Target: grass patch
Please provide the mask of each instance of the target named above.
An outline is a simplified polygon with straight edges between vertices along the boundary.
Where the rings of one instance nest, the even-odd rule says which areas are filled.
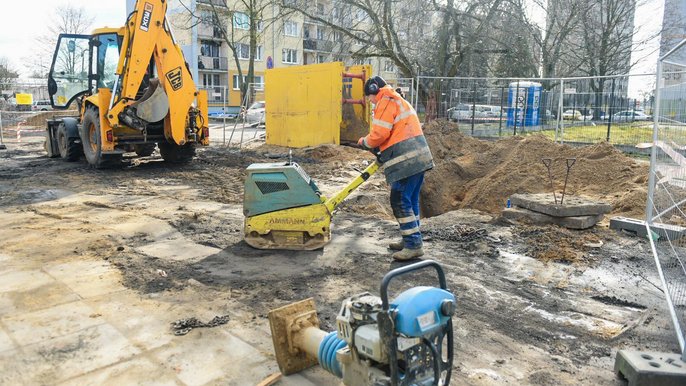
[[[652,142],[653,130],[651,124],[641,124],[640,126],[635,124],[612,124],[610,128],[610,143],[614,145],[635,145],[639,143]],[[563,140],[571,142],[588,142],[593,143],[606,141],[608,132],[607,125],[583,125],[579,126],[564,126]],[[555,128],[536,132],[528,132],[524,135],[541,134],[551,139],[555,138]]]

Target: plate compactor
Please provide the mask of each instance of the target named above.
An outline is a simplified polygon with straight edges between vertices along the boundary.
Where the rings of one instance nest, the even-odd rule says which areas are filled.
[[[245,216],[244,229],[244,238],[247,244],[258,249],[313,250],[321,248],[329,242],[331,237],[331,220],[334,210],[347,196],[379,169],[380,164],[377,160],[371,164],[343,189],[330,198],[324,197],[311,177],[296,163],[290,161],[283,163],[258,163],[248,166],[244,189],[243,211]]]
[[[453,360],[453,338],[452,319],[456,305],[455,296],[447,290],[444,272],[439,264],[430,259],[393,270],[382,279],[379,298],[367,292],[349,298],[344,301],[336,319],[337,331],[327,333],[319,328],[317,313],[311,298],[270,311],[268,316],[277,362],[282,373],[289,375],[317,364],[340,379],[348,386],[436,386],[449,384]],[[425,286],[408,289],[389,302],[388,287],[391,280],[405,274],[428,268],[435,268],[441,288]]]

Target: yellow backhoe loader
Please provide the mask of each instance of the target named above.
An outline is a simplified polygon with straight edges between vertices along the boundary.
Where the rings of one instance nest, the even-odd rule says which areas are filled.
[[[157,145],[163,158],[169,162],[188,162],[194,155],[196,145],[209,145],[209,136],[206,92],[197,90],[179,46],[175,42],[166,18],[167,0],[139,0],[121,28],[98,28],[90,35],[60,34],[48,78],[48,89],[52,106],[56,109],[68,109],[74,100],[78,109],[78,116],[50,119],[47,124],[46,149],[49,156],[75,161],[83,154],[90,165],[97,168],[119,165],[123,152],[134,151],[141,156],[151,155]]]

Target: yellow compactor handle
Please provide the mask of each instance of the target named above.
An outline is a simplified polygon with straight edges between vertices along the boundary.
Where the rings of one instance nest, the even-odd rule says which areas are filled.
[[[352,181],[344,188],[324,203],[331,214],[339,204],[351,193],[364,182],[370,178],[380,167],[382,165],[377,161],[375,161],[367,167],[363,172]]]

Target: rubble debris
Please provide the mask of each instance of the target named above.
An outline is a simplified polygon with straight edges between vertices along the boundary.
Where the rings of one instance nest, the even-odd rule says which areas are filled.
[[[468,242],[480,239],[487,235],[487,231],[484,229],[478,229],[467,225],[455,224],[447,227],[428,229],[423,232],[425,236],[434,239],[456,242]]]

